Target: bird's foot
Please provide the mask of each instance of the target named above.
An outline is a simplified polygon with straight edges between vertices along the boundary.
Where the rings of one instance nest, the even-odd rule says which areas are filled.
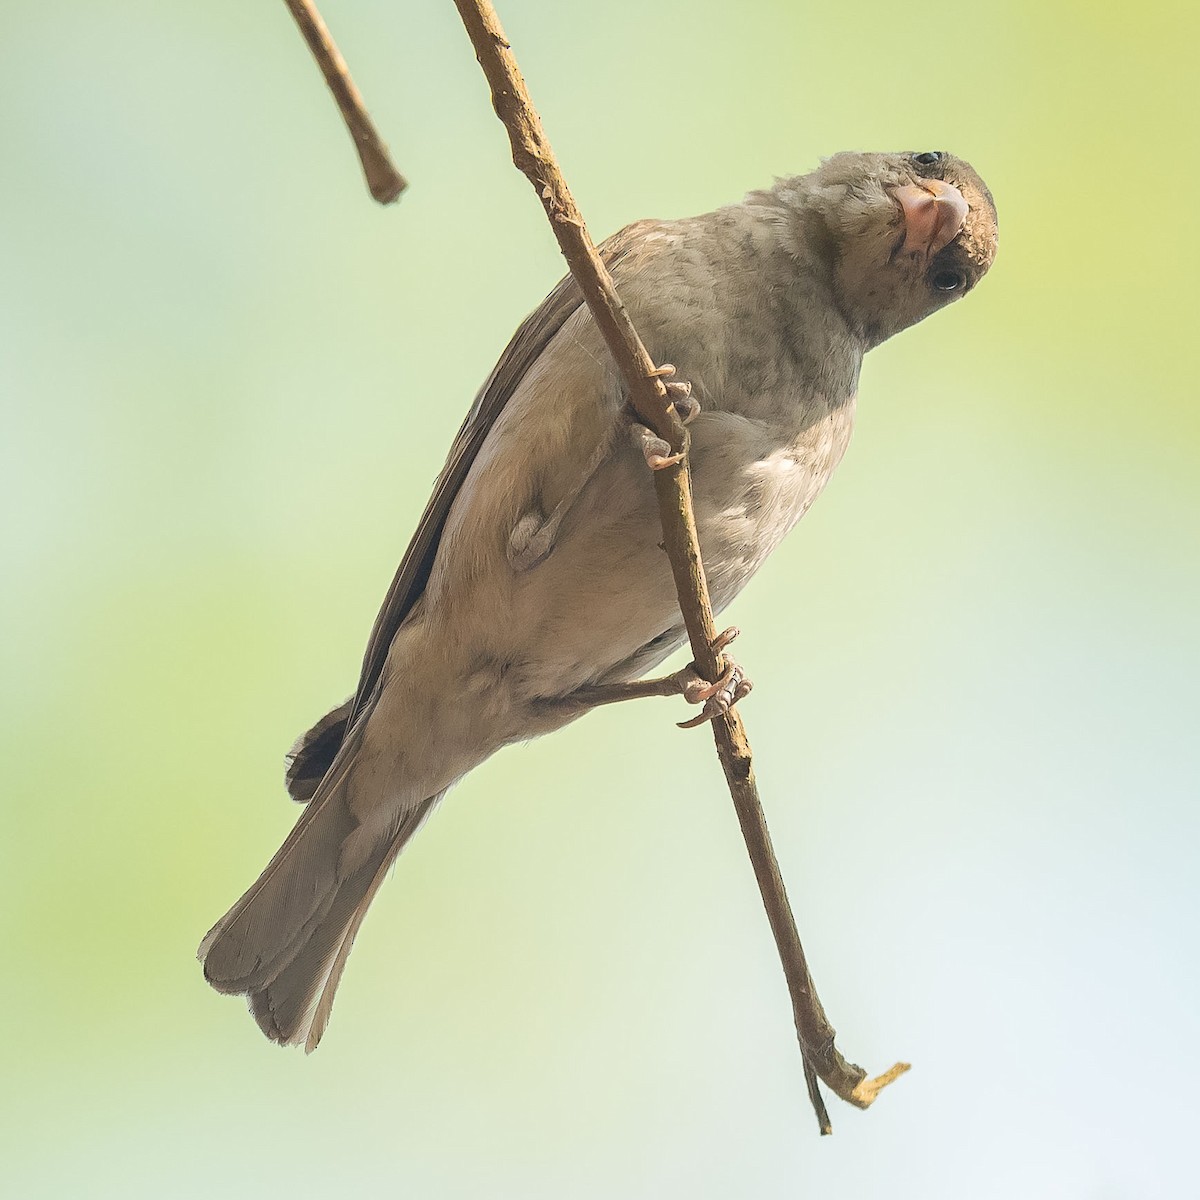
[[[703,708],[699,714],[687,721],[676,723],[680,729],[693,729],[726,713],[752,690],[752,682],[745,674],[744,669],[734,660],[726,656],[727,667],[719,679],[711,683],[700,677],[692,666],[687,667],[677,673],[681,677],[681,692],[688,703],[703,703]]]
[[[656,471],[676,465],[683,460],[683,452],[674,452],[670,444],[645,425],[635,420],[631,424],[632,435],[649,468]],[[700,403],[692,396],[692,386],[689,382],[670,380],[676,369],[673,364],[667,363],[650,371],[650,377],[662,379],[672,408],[684,425],[689,424],[701,411]]]
[[[726,669],[717,681],[711,682],[701,678],[693,662],[671,677],[678,680],[680,692],[689,703],[704,705],[702,711],[690,720],[678,723],[679,727],[685,729],[695,728],[725,713],[752,690],[753,685],[741,665],[726,654]],[[721,633],[713,642],[713,652],[719,655],[741,632],[735,627],[730,627]]]
[[[740,666],[726,656],[727,667],[716,682],[707,681],[699,675],[694,663],[669,675],[652,679],[610,684],[586,685],[552,703],[558,706],[567,706],[573,712],[585,711],[598,706],[644,697],[682,695],[690,703],[704,705],[701,713],[688,722],[681,723],[681,728],[692,728],[723,714],[750,692],[752,685]],[[739,630],[733,626],[715,638],[712,645],[714,653],[719,655],[738,636]]]

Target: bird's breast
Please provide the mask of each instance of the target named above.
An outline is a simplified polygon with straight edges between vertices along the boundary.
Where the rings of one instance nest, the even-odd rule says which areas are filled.
[[[692,457],[696,514],[703,556],[717,608],[729,602],[788,533],[825,487],[848,446],[854,419],[854,395],[842,397],[809,396],[800,402],[791,421],[753,418],[727,412],[703,413],[694,423]]]

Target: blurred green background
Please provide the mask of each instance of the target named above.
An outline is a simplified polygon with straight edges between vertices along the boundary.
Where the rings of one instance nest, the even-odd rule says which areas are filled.
[[[0,384],[4,591],[3,1008],[0,1192],[16,1197],[821,1197],[1119,1200],[1186,1194],[1194,1173],[1197,994],[1200,415],[1197,408],[1195,11],[1176,4],[835,4],[505,1],[501,13],[576,194],[597,237],[635,218],[703,212],[842,148],[949,148],[974,161],[998,197],[1000,260],[979,293],[873,353],[864,372],[857,439],[832,488],[732,611],[756,690],[745,709],[772,828],[819,983],[845,1053],[874,1071],[907,1057],[916,1068],[867,1114],[836,1106],[834,1139],[815,1137],[776,957],[708,736],[677,734],[678,702],[616,708],[494,759],[464,782],[402,859],[363,931],[322,1051],[310,1058],[268,1045],[238,1003],[209,991],[192,956],[200,936],[262,867],[296,814],[281,790],[281,755],[296,733],[351,689],[370,623],[462,413],[513,328],[563,272],[540,208],[515,170],[452,4],[325,1],[323,9],[412,188],[390,211],[369,203],[337,114],[282,4],[5,3],[0,21]]]

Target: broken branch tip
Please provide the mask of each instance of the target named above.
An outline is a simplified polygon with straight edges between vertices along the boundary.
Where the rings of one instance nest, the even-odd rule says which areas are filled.
[[[862,1080],[853,1090],[849,1098],[852,1104],[864,1109],[870,1106],[878,1096],[881,1091],[911,1069],[911,1063],[899,1062],[887,1071],[874,1078]]]

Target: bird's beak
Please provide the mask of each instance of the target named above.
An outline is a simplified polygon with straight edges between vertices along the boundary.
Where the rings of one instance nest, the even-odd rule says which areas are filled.
[[[899,253],[917,253],[928,259],[951,242],[961,229],[969,211],[969,205],[959,189],[941,180],[921,179],[917,183],[891,189],[891,194],[900,206],[903,215],[905,234]]]

